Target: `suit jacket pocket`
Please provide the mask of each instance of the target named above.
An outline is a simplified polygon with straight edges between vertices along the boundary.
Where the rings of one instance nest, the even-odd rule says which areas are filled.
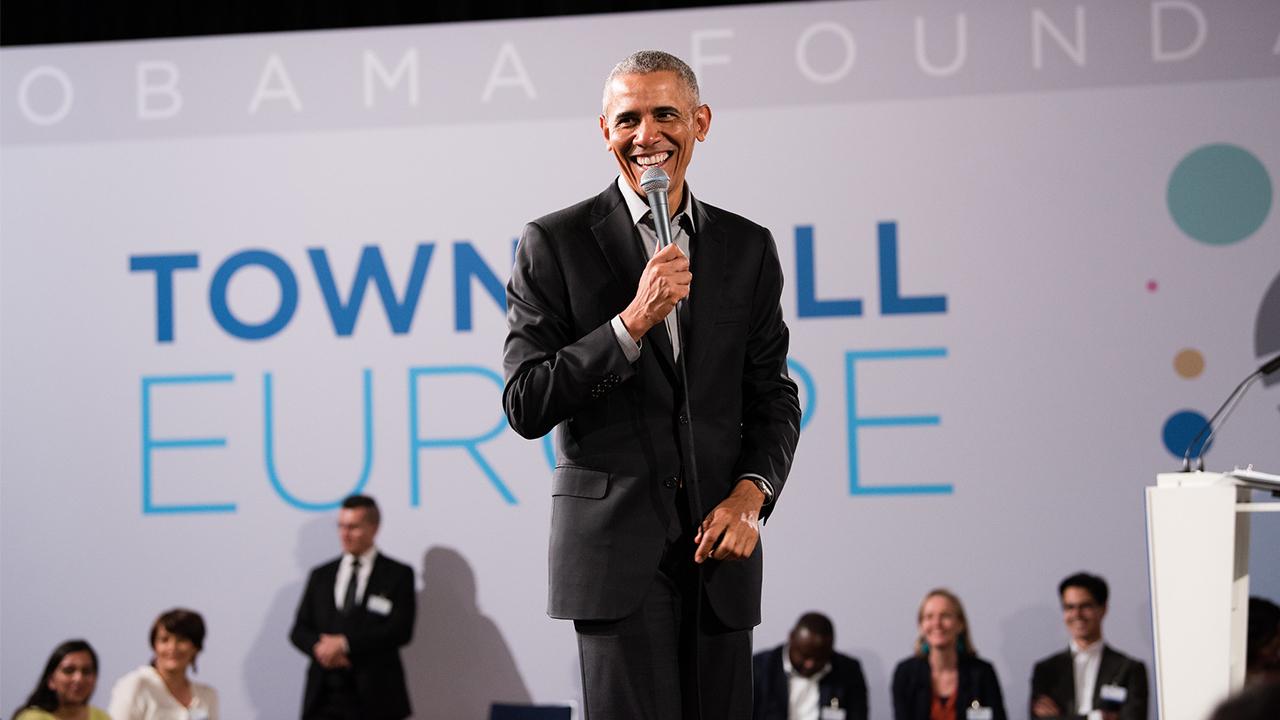
[[[553,472],[552,485],[552,496],[559,496],[565,495],[584,498],[595,499],[604,498],[607,493],[610,477],[610,473],[603,471],[573,466],[557,466]]]

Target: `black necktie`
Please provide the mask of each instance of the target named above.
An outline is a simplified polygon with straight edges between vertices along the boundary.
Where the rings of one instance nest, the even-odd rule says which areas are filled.
[[[691,292],[689,297],[679,306],[678,315],[685,341],[690,343],[691,334],[691,304],[693,300],[693,293]],[[689,249],[688,255],[692,258],[692,247],[695,238],[691,216],[686,212],[679,215],[677,219],[679,225],[686,235]]]
[[[354,609],[356,604],[358,577],[360,565],[358,557],[353,559],[351,575],[345,593],[342,611],[344,615],[350,614]]]

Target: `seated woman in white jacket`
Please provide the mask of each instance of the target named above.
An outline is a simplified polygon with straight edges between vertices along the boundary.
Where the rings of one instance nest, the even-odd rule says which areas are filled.
[[[196,658],[203,646],[205,627],[202,617],[194,611],[178,608],[162,613],[151,626],[150,641],[154,654],[151,663],[140,667],[121,678],[113,688],[109,711],[112,720],[219,720],[217,692],[210,686],[191,680],[186,672],[189,666],[194,672]]]

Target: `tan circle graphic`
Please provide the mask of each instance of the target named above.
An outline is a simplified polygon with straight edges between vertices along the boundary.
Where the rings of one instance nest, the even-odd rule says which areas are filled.
[[[1177,353],[1173,363],[1175,370],[1179,376],[1189,379],[1197,377],[1203,372],[1205,363],[1203,355],[1198,350],[1192,349],[1184,349]]]

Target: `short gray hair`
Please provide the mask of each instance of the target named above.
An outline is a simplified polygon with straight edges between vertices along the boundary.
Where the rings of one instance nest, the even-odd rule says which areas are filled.
[[[667,71],[676,73],[692,96],[695,107],[701,104],[698,84],[696,75],[687,63],[675,56],[659,50],[642,50],[633,53],[613,67],[605,82],[602,103],[607,107],[611,83],[615,78],[623,75],[640,74]]]

